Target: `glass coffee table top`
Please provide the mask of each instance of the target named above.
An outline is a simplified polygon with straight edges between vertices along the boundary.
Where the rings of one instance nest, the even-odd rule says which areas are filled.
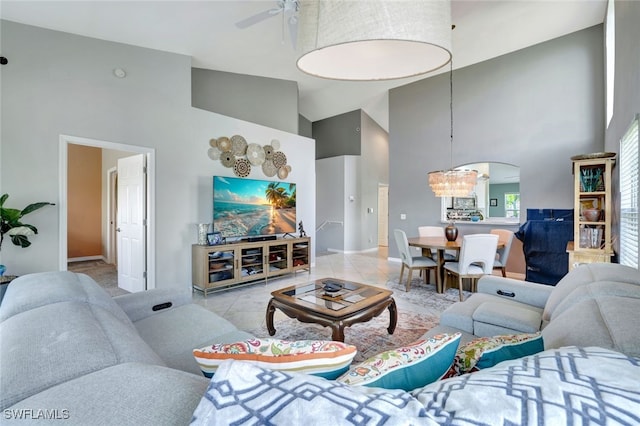
[[[302,305],[314,305],[320,310],[340,311],[347,308],[354,308],[366,301],[372,301],[372,299],[376,299],[389,297],[392,293],[391,291],[359,283],[332,278],[323,278],[307,284],[299,285],[286,288],[272,293],[272,296],[280,299],[284,296],[291,301],[296,301]]]

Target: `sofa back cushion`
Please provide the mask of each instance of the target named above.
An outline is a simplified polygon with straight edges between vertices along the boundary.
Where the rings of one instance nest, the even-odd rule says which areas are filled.
[[[599,281],[618,282],[632,284],[640,287],[640,273],[636,269],[617,264],[599,263],[581,265],[574,269],[558,282],[548,299],[542,317],[543,321],[551,321],[556,309],[575,289],[588,284]]]
[[[630,356],[640,357],[640,314],[640,298],[637,293],[634,297],[615,295],[602,295],[592,298],[582,298],[576,303],[570,304],[557,315],[553,319],[542,331],[544,342],[546,349],[557,348],[574,345],[579,347],[594,346],[616,350]],[[573,292],[569,297],[573,297]]]
[[[0,306],[0,321],[3,321],[17,314],[46,305],[60,302],[75,301],[89,303],[100,307],[112,313],[114,317],[133,327],[132,323],[124,312],[105,290],[100,287],[93,279],[86,275],[67,271],[55,271],[30,274],[22,276],[12,281],[7,290]]]
[[[135,362],[159,365],[165,365],[162,361],[140,337],[133,327],[123,322],[112,312],[97,305],[78,301],[70,301],[48,304],[13,315],[0,323],[0,360],[0,409],[4,409],[23,399],[56,385],[104,368],[125,362]]]

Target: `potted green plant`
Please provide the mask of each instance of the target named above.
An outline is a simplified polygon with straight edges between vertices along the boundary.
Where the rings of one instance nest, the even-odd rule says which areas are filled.
[[[9,196],[8,194],[3,194],[0,198],[0,251],[6,234],[15,245],[25,248],[31,245],[28,237],[38,233],[37,228],[32,225],[24,223],[21,220],[24,216],[47,205],[54,205],[53,203],[45,202],[39,202],[27,205],[23,210],[4,207],[4,205]],[[5,269],[1,264],[0,271]]]

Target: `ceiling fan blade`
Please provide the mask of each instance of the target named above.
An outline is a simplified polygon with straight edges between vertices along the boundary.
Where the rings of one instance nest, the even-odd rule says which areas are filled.
[[[235,24],[237,28],[244,29],[256,24],[264,20],[276,15],[282,11],[282,8],[276,8],[267,10],[245,19],[240,21]]]

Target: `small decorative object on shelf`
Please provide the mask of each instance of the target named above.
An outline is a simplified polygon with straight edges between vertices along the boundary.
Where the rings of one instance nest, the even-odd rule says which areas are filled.
[[[303,222],[301,220],[298,225],[299,233],[299,237],[306,237],[306,233],[303,226]]]
[[[207,234],[209,233],[210,223],[200,223],[202,224],[197,224],[198,236],[198,244],[201,245],[209,245],[208,242]]]
[[[457,238],[458,234],[458,230],[456,226],[455,226],[453,222],[450,222],[448,226],[445,227],[445,235],[447,240],[450,241],[455,241]]]

